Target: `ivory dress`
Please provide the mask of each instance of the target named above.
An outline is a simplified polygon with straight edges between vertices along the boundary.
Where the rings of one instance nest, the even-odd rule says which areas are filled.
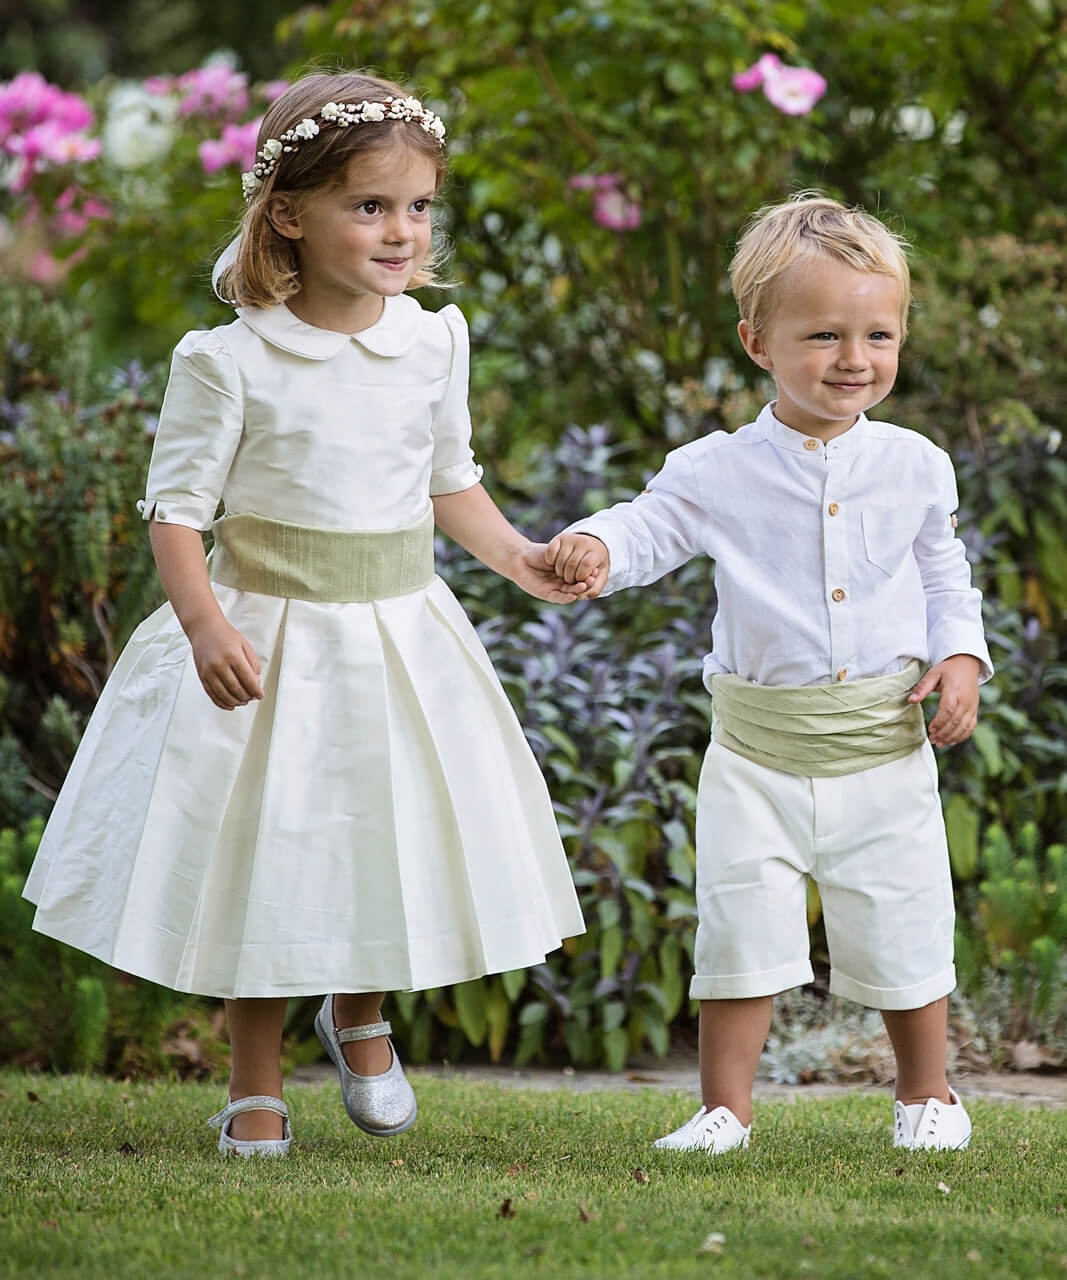
[[[214,707],[199,682],[186,636],[166,604],[135,631],[105,687],[50,819],[24,892],[38,906],[33,927],[126,971],[177,990],[230,998],[436,987],[535,963],[584,927],[544,781],[473,626],[441,578],[422,590],[370,603],[314,603],[212,585],[223,612],[259,654],[264,699],[229,712]],[[470,448],[467,330],[458,307],[431,314],[406,295],[387,299],[380,322],[352,336],[308,326],[285,307],[240,310],[233,324],[186,335],[176,350],[149,473],[143,516],[207,531],[222,500],[227,511],[327,530],[396,530],[418,523],[435,495],[465,490],[481,477]]]

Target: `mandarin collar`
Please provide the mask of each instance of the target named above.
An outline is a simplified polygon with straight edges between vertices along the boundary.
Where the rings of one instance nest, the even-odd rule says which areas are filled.
[[[774,414],[774,401],[762,409],[756,421],[756,426],[762,430],[763,437],[775,445],[790,451],[813,457],[823,456],[824,448],[822,440],[817,440],[817,448],[809,446],[808,441],[816,439],[785,425]],[[869,420],[865,414],[861,413],[854,424],[845,432],[826,443],[825,453],[834,457],[856,453],[862,448],[869,431]]]
[[[299,319],[284,303],[268,308],[237,307],[237,314],[246,325],[267,342],[283,351],[314,360],[326,360],[335,356],[351,342],[356,343],[377,356],[396,357],[408,354],[417,343],[424,313],[420,304],[407,294],[385,297],[382,315],[374,325],[355,333],[349,334],[315,327]]]

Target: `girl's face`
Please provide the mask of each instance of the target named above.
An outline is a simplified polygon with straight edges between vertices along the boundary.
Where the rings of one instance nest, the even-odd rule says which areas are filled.
[[[826,439],[851,427],[859,415],[881,401],[891,392],[897,372],[901,336],[899,283],[892,276],[859,271],[831,258],[816,258],[791,266],[780,280],[771,322],[761,334],[754,334],[745,320],[739,324],[739,333],[750,357],[774,376],[777,389],[776,417],[791,428]]]
[[[387,297],[402,294],[431,249],[431,208],[438,176],[431,160],[401,145],[351,160],[342,184],[311,199],[296,217],[274,216],[274,226],[295,243],[300,265],[301,292],[307,296],[351,304],[363,296]]]

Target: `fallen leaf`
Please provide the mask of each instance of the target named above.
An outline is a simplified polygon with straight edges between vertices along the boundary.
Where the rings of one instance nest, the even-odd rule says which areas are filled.
[[[904,1172],[904,1167],[898,1167],[893,1170],[895,1176],[902,1176]]]
[[[591,1214],[582,1204],[578,1204],[578,1213],[580,1221],[588,1223],[595,1220],[595,1215]]]
[[[404,1159],[399,1157],[394,1159],[390,1162],[392,1167],[400,1167],[404,1165]]]
[[[704,1241],[697,1251],[698,1255],[710,1254],[718,1255],[723,1253],[726,1240],[725,1235],[719,1232],[711,1232],[706,1236]]]
[[[650,1176],[643,1168],[637,1168],[633,1171],[632,1175],[635,1182],[642,1185],[650,1183]]]
[[[36,1103],[40,1101],[39,1097],[33,1090],[28,1090],[26,1093],[27,1100],[32,1103]]]
[[[805,1248],[813,1248],[817,1246],[817,1241],[814,1237],[807,1235],[801,1239],[801,1245]]]
[[[950,1194],[951,1190],[950,1186],[943,1181],[939,1181],[937,1185],[937,1189],[946,1195]]]
[[[509,1176],[516,1176],[520,1173],[526,1170],[526,1163],[514,1163],[509,1166],[507,1172]]]
[[[516,1212],[509,1197],[502,1202],[498,1211],[497,1217],[504,1219],[515,1218]]]
[[[539,1193],[533,1190],[529,1190],[523,1193],[523,1198],[524,1198],[530,1201],[535,1201],[539,1200]]]
[[[627,1075],[627,1080],[631,1082],[646,1083],[659,1083],[659,1076],[643,1074],[636,1072],[632,1072]]]
[[[966,1256],[967,1260],[976,1263],[982,1261],[982,1256],[979,1250],[975,1249],[972,1249],[967,1252]]]

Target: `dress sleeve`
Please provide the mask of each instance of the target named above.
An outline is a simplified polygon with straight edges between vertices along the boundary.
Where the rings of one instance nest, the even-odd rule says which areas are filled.
[[[137,504],[144,519],[183,525],[202,531],[210,529],[242,434],[243,408],[240,380],[234,359],[225,342],[213,331],[195,331],[186,335],[176,348],[160,416],[148,474],[145,499]]]
[[[572,524],[564,531],[594,535],[606,544],[610,558],[609,576],[600,594],[604,595],[629,587],[646,585],[657,580],[708,549],[707,529],[708,513],[694,463],[687,449],[683,447],[668,454],[661,471],[649,481],[647,489],[632,501],[621,503]]]
[[[469,374],[469,339],[466,321],[458,307],[451,303],[439,312],[452,339],[452,353],[448,385],[432,425],[434,445],[430,486],[431,497],[461,491],[474,486],[481,479],[483,468],[475,463],[471,446],[471,422],[468,404]]]
[[[970,567],[962,540],[955,535],[955,516],[958,500],[954,470],[948,455],[942,453],[942,473],[939,479],[939,498],[931,508],[914,544],[916,559],[919,566],[926,603],[929,655],[931,666],[955,654],[970,654],[979,660],[981,684],[990,679],[993,669],[983,630],[981,604],[983,594],[972,584]]]

